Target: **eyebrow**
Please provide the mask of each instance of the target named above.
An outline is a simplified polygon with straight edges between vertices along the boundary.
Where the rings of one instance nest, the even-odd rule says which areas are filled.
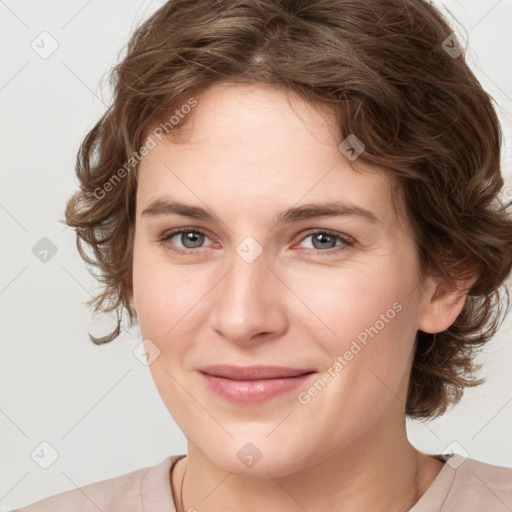
[[[274,219],[274,224],[278,224],[296,222],[309,219],[314,219],[322,217],[336,217],[340,216],[361,217],[372,222],[379,222],[378,217],[371,211],[357,206],[348,204],[341,201],[336,201],[319,204],[307,204],[297,207],[292,207],[278,214]],[[178,215],[205,221],[211,221],[220,220],[215,214],[203,208],[165,199],[157,199],[153,201],[142,211],[141,216],[155,217],[159,216]]]

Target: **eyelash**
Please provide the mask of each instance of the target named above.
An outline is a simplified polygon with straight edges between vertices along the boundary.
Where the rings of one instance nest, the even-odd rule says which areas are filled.
[[[320,234],[325,234],[340,241],[344,244],[328,250],[310,249],[306,249],[309,254],[316,254],[331,255],[354,245],[354,241],[350,238],[329,230],[322,230],[318,229],[309,231],[305,234],[301,240],[302,241],[313,235]],[[207,233],[201,229],[197,228],[180,228],[170,232],[163,237],[160,242],[166,248],[177,254],[184,255],[190,254],[203,248],[189,249],[177,249],[170,246],[169,241],[171,239],[178,234],[191,233],[201,234],[209,238]]]

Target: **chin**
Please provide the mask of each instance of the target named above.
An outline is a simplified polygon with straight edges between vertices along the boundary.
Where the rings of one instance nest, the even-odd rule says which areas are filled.
[[[282,443],[275,443],[268,439],[262,438],[251,441],[245,438],[232,438],[226,443],[215,446],[206,446],[202,454],[216,467],[221,470],[238,476],[267,478],[284,476],[297,472],[303,465],[307,466],[308,454],[304,452],[304,444],[293,443],[293,447]]]

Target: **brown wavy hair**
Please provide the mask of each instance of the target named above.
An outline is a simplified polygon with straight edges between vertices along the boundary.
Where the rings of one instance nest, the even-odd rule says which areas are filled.
[[[485,92],[465,61],[465,54],[451,55],[448,48],[456,48],[449,22],[428,2],[417,0],[191,0],[171,0],[162,6],[135,30],[122,57],[110,74],[114,96],[110,107],[85,137],[78,153],[76,167],[80,188],[67,203],[64,223],[76,229],[78,250],[93,274],[104,284],[102,293],[87,303],[96,312],[117,312],[117,329],[102,338],[89,337],[98,345],[117,338],[126,312],[130,328],[137,319],[130,303],[138,162],[148,127],[167,118],[184,99],[218,82],[274,84],[294,92],[311,103],[326,105],[335,115],[340,134],[354,134],[365,144],[364,161],[386,167],[399,181],[407,215],[412,226],[423,275],[438,274],[453,283],[472,267],[478,276],[456,321],[447,330],[434,334],[418,331],[405,412],[412,418],[434,418],[459,401],[465,387],[480,385],[485,379],[477,379],[476,351],[494,335],[510,305],[505,281],[512,267],[512,218],[500,192],[504,184],[500,169],[502,134],[492,97]],[[178,135],[181,123],[170,132]]]

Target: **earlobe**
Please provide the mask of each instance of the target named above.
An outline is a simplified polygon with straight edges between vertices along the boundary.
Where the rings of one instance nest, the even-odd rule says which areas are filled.
[[[432,287],[428,294],[430,298],[425,305],[419,322],[418,329],[424,332],[431,333],[436,333],[441,332],[447,329],[453,324],[463,308],[467,297],[467,293],[476,280],[476,276],[466,279],[457,281],[453,284],[443,280],[437,281],[436,285]]]

